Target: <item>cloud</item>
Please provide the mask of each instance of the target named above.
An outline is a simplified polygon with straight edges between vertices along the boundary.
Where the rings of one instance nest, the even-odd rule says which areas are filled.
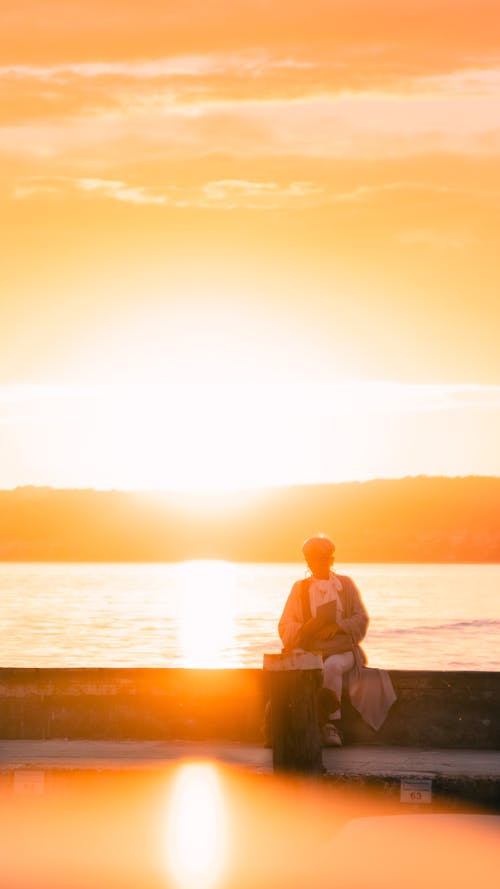
[[[136,204],[152,204],[183,208],[187,207],[232,209],[236,207],[252,209],[275,209],[296,204],[301,205],[315,203],[324,199],[321,188],[312,182],[294,181],[284,184],[268,181],[264,182],[244,180],[214,180],[201,185],[182,188],[177,185],[158,187],[131,185],[123,181],[94,178],[51,177],[35,176],[26,179],[18,183],[13,192],[14,199],[23,200],[39,195],[59,198],[76,193]]]
[[[340,47],[335,54],[288,55],[284,56],[270,54],[264,50],[250,50],[238,53],[208,53],[204,55],[170,55],[137,60],[133,59],[67,62],[43,65],[15,64],[0,65],[0,80],[12,85],[23,81],[73,87],[79,83],[99,80],[108,89],[131,82],[142,83],[145,90],[159,81],[175,84],[179,92],[189,94],[189,88],[203,80],[205,92],[214,99],[238,97],[250,77],[255,98],[284,96],[294,91],[297,84],[305,96],[321,93],[362,92],[383,92],[395,94],[412,94],[483,95],[498,94],[500,87],[500,56],[479,59],[474,66],[468,58],[448,69],[430,74],[412,69],[406,71],[403,58],[400,65],[388,64],[393,48],[385,46],[373,46],[358,51],[353,47]]]
[[[165,203],[165,196],[154,194],[151,189],[140,187],[131,187],[124,182],[89,178],[84,178],[75,180],[75,184],[81,191],[89,193],[101,193],[105,196],[119,201],[123,201],[141,204],[161,204]]]
[[[320,62],[312,59],[296,59],[292,57],[272,57],[263,52],[250,51],[238,54],[221,54],[209,53],[205,55],[180,56],[176,55],[140,60],[70,62],[44,65],[0,65],[0,79],[34,80],[39,81],[74,82],[75,76],[84,79],[117,78],[134,79],[144,81],[155,80],[162,78],[206,77],[212,75],[230,74],[235,78],[266,76],[273,71],[306,71],[321,68]],[[329,67],[339,68],[338,62],[333,67],[330,62]]]
[[[254,208],[265,207],[273,209],[296,203],[316,203],[325,201],[323,190],[317,185],[311,182],[292,182],[286,185],[281,185],[275,182],[254,182],[242,180],[220,180],[207,183],[202,189],[207,206],[221,204],[227,207],[241,207]]]
[[[497,96],[500,92],[500,58],[496,57],[488,61],[488,65],[484,64],[487,60],[483,60],[483,67],[474,67],[466,65],[462,68],[444,74],[429,76],[421,76],[414,82],[421,92],[442,93],[449,95],[462,96],[469,95],[484,96],[493,95]]]
[[[262,49],[237,52],[163,56],[140,59],[110,59],[71,61],[41,65],[7,64],[0,66],[0,92],[3,121],[73,117],[78,111],[85,116],[101,116],[108,108],[129,118],[144,108],[154,108],[158,113],[172,105],[194,105],[202,107],[222,103],[269,102],[284,103],[293,101],[340,100],[368,97],[376,102],[384,97],[390,100],[421,103],[430,99],[492,100],[500,90],[500,61],[496,58],[485,61],[484,66],[471,67],[469,61],[430,73],[406,66],[403,58],[392,59],[393,47],[372,46],[365,52],[350,46],[341,46],[333,53],[320,48],[317,53],[299,48],[288,54],[278,54]]]
[[[45,179],[41,177],[32,177],[17,185],[14,191],[14,198],[21,200],[38,195],[52,195],[57,197],[62,196],[69,191],[78,191],[88,194],[94,194],[115,200],[140,204],[166,204],[166,195],[158,194],[152,189],[144,187],[133,187],[122,181],[108,180],[97,178],[86,178],[52,177]]]
[[[269,210],[297,207],[342,206],[364,207],[390,201],[396,206],[408,200],[414,208],[418,202],[427,209],[444,200],[448,207],[453,200],[457,205],[488,204],[495,207],[500,193],[473,188],[445,186],[430,182],[404,180],[357,187],[346,193],[319,181],[305,180],[276,181],[257,179],[215,179],[197,184],[175,183],[161,185],[141,184],[99,177],[49,176],[37,175],[19,179],[11,193],[13,198],[20,201],[38,197],[61,199],[77,195],[141,205],[152,205],[181,208],[233,209],[238,208]],[[446,226],[439,229],[437,225],[408,228],[396,231],[396,237],[402,243],[459,249],[477,241],[470,229]]]
[[[160,153],[166,157],[193,158],[219,153],[241,157],[282,157],[391,159],[432,153],[470,154],[481,157],[495,155],[500,152],[500,103],[492,96],[456,98],[415,96],[409,97],[363,94],[295,100],[178,103],[169,101],[168,96],[156,94],[154,101],[114,108],[86,117],[73,116],[65,122],[48,118],[26,125],[4,126],[0,131],[0,150],[20,156],[70,157],[83,152],[87,158],[123,160]]]

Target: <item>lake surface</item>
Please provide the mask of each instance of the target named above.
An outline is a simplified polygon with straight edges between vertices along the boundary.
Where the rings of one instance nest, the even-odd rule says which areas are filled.
[[[241,564],[197,561],[173,564],[2,564],[0,571],[0,620],[2,628],[0,666],[21,667],[115,666],[186,667],[261,667],[263,653],[281,650],[276,626],[292,582],[305,576],[303,564]],[[500,565],[417,565],[354,564],[337,566],[337,571],[354,577],[372,619],[364,646],[370,665],[404,669],[500,670]]]

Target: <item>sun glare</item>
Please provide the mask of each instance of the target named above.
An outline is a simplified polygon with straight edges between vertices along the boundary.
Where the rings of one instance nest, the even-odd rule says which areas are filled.
[[[228,660],[227,652],[232,645],[234,634],[234,616],[235,612],[234,593],[235,587],[234,566],[227,562],[219,561],[196,561],[183,563],[180,567],[178,606],[178,643],[183,664],[190,667],[219,668],[227,666]]]
[[[331,427],[327,460],[330,471],[346,478],[356,477],[351,442],[362,442],[363,411],[374,402],[372,390],[367,397],[355,387],[299,384],[287,384],[235,381],[225,384],[208,379],[195,384],[129,385],[91,388],[87,390],[33,393],[33,404],[44,398],[44,417],[48,409],[57,434],[50,456],[54,482],[57,473],[66,473],[64,484],[69,487],[90,486],[128,490],[163,490],[206,495],[215,495],[276,485],[313,482],[316,478],[304,477],[304,466],[310,475],[312,465],[322,472],[321,455],[309,429],[319,416]],[[340,423],[344,431],[342,435],[336,434]],[[49,436],[49,430],[44,425],[43,434]],[[314,451],[314,461],[307,458]]]
[[[145,385],[8,387],[0,392],[0,407],[18,430],[16,454],[23,456],[16,473],[16,485],[35,483],[60,487],[176,492],[208,498],[203,509],[225,506],[215,501],[227,493],[256,491],[269,486],[323,483],[420,474],[462,474],[464,454],[475,465],[478,422],[481,427],[498,413],[499,387],[425,386],[382,383],[335,383],[327,380],[280,383],[236,380],[224,383],[206,378],[196,385],[183,382]],[[434,442],[454,429],[461,429],[460,448],[450,448],[438,459]],[[476,419],[475,427],[467,421],[472,409]],[[8,474],[8,463],[0,463],[0,472]],[[492,448],[492,472],[497,452]]]
[[[176,777],[169,805],[167,829],[167,869],[175,885],[181,889],[209,889],[217,883],[222,873],[227,853],[227,828],[221,789],[216,768],[209,763],[189,763],[182,766]]]

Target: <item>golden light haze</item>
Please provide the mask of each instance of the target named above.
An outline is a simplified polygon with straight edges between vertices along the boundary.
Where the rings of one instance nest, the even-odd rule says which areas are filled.
[[[246,771],[204,759],[182,758],[182,747],[174,763],[151,761],[144,768],[114,769],[96,778],[90,769],[74,767],[62,785],[55,780],[43,797],[13,797],[2,790],[0,810],[6,825],[0,836],[3,873],[11,889],[37,889],[41,884],[78,889],[92,885],[113,889],[172,886],[178,889],[215,889],[263,886],[294,889],[310,884],[322,889],[332,885],[332,869],[347,889],[367,885],[397,889],[404,883],[411,889],[468,889],[477,877],[479,886],[489,889],[497,887],[498,826],[496,817],[475,814],[466,808],[453,814],[448,810],[457,804],[433,794],[432,814],[404,812],[394,792],[347,789],[333,782],[308,781],[258,774],[257,766]],[[392,841],[390,853],[380,854],[387,845],[388,830]]]
[[[241,2],[50,2],[4,2],[0,12],[3,46],[0,62],[0,219],[2,242],[0,329],[0,487],[31,483],[74,486],[214,489],[413,474],[500,474],[499,249],[500,165],[500,19],[497,2],[383,2]]]

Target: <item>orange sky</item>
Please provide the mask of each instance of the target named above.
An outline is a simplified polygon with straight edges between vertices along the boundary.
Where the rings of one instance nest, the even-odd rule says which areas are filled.
[[[217,487],[427,473],[500,473],[499,244],[500,218],[500,12],[496,1],[426,0],[343,2],[155,2],[3,0],[0,12],[0,221],[2,242],[0,326],[0,487],[24,483],[129,487]]]

